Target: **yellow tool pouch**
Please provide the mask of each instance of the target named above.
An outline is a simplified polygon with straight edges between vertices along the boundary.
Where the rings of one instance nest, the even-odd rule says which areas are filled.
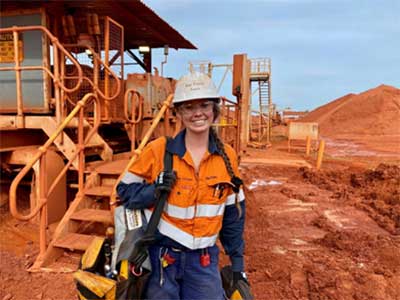
[[[97,272],[96,268],[100,268],[99,264],[101,263],[102,257],[103,255],[102,250],[105,239],[100,237],[95,237],[83,255],[81,259],[81,261],[80,268],[83,270],[93,272]]]
[[[73,276],[77,284],[78,293],[78,297],[80,300],[97,299],[101,299],[114,300],[116,291],[116,281],[87,271],[78,270]]]
[[[77,284],[78,296],[80,300],[97,299],[115,300],[117,282],[115,280],[105,277],[104,270],[105,260],[105,238],[95,237],[83,255],[80,262],[79,270],[73,274],[73,276]]]

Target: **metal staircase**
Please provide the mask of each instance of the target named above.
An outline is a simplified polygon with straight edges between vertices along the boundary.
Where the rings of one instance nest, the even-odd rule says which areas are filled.
[[[268,58],[259,58],[257,59],[251,59],[250,82],[256,82],[258,85],[258,98],[259,111],[257,112],[259,119],[257,128],[252,128],[258,132],[258,142],[262,142],[266,136],[266,143],[269,145],[270,141],[272,122],[272,110],[271,87],[271,60]]]
[[[40,253],[30,271],[34,272],[39,271],[55,262],[65,251],[84,252],[96,236],[104,236],[108,227],[113,225],[112,206],[116,199],[115,187],[125,172],[137,157],[149,140],[155,129],[166,112],[172,100],[172,94],[164,102],[162,107],[153,121],[151,126],[144,136],[138,148],[130,153],[124,153],[113,155],[111,161],[98,161],[84,164],[84,169],[80,168],[77,170],[80,178],[78,182],[78,192],[61,220],[58,224],[48,244],[46,242],[45,233],[41,243],[46,247]],[[29,219],[34,213],[24,216],[19,215],[17,209],[15,209],[15,215],[21,218]],[[43,147],[44,148],[51,144],[57,138],[53,135]],[[31,163],[24,167],[23,172],[30,168],[38,158],[36,157]],[[46,233],[46,224],[41,224],[41,232]],[[18,178],[15,183],[18,184],[20,179]],[[21,178],[24,175],[17,175]],[[129,156],[132,156],[129,161]]]
[[[260,114],[264,116],[268,116],[271,99],[269,80],[261,81],[262,80],[258,81],[259,100],[259,104]]]
[[[107,227],[113,225],[113,218],[110,206],[110,198],[115,184],[118,178],[123,172],[129,161],[128,159],[119,159],[119,160],[103,163],[93,168],[89,168],[85,171],[88,173],[85,187],[82,193],[78,193],[68,210],[58,225],[48,246],[45,253],[37,259],[31,270],[35,271],[54,262],[65,251],[76,251],[80,252],[85,250],[96,236],[104,236]]]

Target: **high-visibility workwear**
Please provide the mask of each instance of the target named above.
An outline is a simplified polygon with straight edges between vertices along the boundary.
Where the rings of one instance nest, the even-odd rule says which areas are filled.
[[[177,179],[168,199],[158,227],[159,232],[158,245],[187,250],[201,249],[214,246],[219,237],[226,252],[230,257],[234,271],[243,271],[243,256],[244,242],[242,237],[245,211],[243,190],[239,190],[238,199],[243,212],[240,218],[235,203],[236,194],[232,190],[231,178],[221,155],[211,134],[210,137],[208,150],[201,161],[197,173],[192,159],[185,146],[185,129],[166,145],[165,138],[156,139],[147,145],[137,160],[126,174],[117,188],[120,197],[126,207],[137,209],[144,209],[148,219],[151,214],[151,208],[154,203],[154,182],[159,174],[163,169],[163,159],[165,147],[174,154],[173,165],[177,175]],[[235,152],[229,145],[224,145],[225,151],[231,162],[235,175],[239,177],[237,158]]]
[[[190,73],[180,78],[177,82],[173,102],[175,104],[187,101],[199,99],[208,99],[219,100],[220,98],[219,94],[214,84],[210,78],[206,74],[198,72],[190,72]]]

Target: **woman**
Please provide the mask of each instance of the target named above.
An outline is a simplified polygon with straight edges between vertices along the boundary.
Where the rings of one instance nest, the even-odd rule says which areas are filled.
[[[216,89],[210,78],[204,74],[193,72],[180,79],[177,83],[173,103],[177,113],[185,128],[175,138],[168,142],[163,138],[156,139],[148,144],[117,188],[120,198],[128,209],[144,209],[148,219],[151,214],[150,208],[155,204],[154,194],[163,189],[171,190],[159,224],[156,243],[149,248],[152,270],[147,289],[147,299],[225,299],[218,267],[219,248],[215,245],[218,236],[226,253],[230,256],[235,284],[240,280],[245,280],[243,257],[244,244],[243,237],[245,210],[244,194],[241,190],[236,153],[230,146],[222,143],[211,125],[218,117],[220,112],[219,103],[220,99]],[[173,155],[173,172],[163,172],[163,158],[166,147]]]

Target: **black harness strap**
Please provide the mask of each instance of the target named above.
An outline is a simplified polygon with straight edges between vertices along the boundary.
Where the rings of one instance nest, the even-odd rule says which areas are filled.
[[[153,211],[146,230],[145,232],[145,236],[154,236],[165,205],[167,198],[168,200],[169,193],[165,192],[162,192],[157,200],[154,211]],[[166,147],[164,157],[164,171],[166,171],[171,172],[173,167],[173,154],[168,151],[167,150],[167,145],[171,138],[167,136]]]
[[[146,229],[142,237],[136,242],[133,250],[129,260],[133,263],[135,270],[139,270],[144,262],[148,255],[147,251],[149,246],[153,244],[156,240],[155,235],[164,207],[170,193],[166,191],[162,191],[159,195],[158,199],[156,199],[156,203],[148,224]],[[169,172],[173,170],[173,155],[167,149],[167,145],[171,137],[166,137],[166,147],[164,157],[164,171],[169,171]]]

